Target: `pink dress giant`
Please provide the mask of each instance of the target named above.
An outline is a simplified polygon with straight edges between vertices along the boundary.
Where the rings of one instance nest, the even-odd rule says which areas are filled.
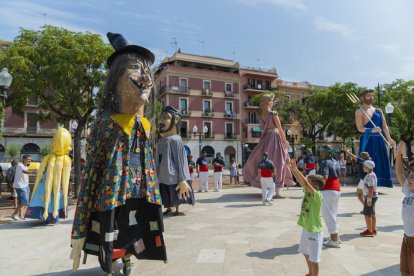
[[[264,152],[268,152],[269,158],[274,164],[277,172],[276,181],[276,188],[280,188],[284,186],[293,186],[296,184],[293,180],[291,172],[286,163],[288,156],[287,149],[284,148],[283,142],[278,132],[274,132],[266,133],[267,130],[276,128],[273,118],[273,114],[269,111],[264,119],[262,132],[262,136],[259,142],[251,153],[243,169],[243,179],[251,185],[260,188],[260,175],[258,172],[258,163],[262,160]]]

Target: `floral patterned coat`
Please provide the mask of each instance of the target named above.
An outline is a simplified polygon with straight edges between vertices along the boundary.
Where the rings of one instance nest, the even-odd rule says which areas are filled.
[[[119,114],[115,115],[103,114],[94,124],[88,139],[86,168],[79,195],[72,231],[72,238],[77,239],[85,237],[88,223],[92,212],[110,210],[125,204],[126,200],[132,198],[146,198],[147,202],[160,205],[161,201],[158,182],[153,155],[153,143],[151,137],[149,121],[145,117],[140,118],[132,115]],[[135,137],[140,146],[135,150],[144,161],[144,169],[140,166],[133,168],[129,167],[130,155]]]

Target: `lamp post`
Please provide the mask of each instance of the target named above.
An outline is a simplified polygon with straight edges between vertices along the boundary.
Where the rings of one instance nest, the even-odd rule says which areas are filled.
[[[293,148],[292,152],[291,157],[295,157],[295,140],[297,139],[298,135],[298,131],[296,128],[293,135],[290,129],[287,129],[286,134],[287,139],[291,144],[292,142],[292,148]]]
[[[0,73],[0,97],[2,98],[3,102],[7,99],[7,93],[11,84],[13,79],[11,75],[9,73],[7,68],[3,68],[1,72]]]
[[[243,168],[245,163],[246,163],[247,152],[248,146],[249,148],[248,144],[243,144],[243,156],[242,160],[243,158],[242,162]]]
[[[385,107],[385,111],[387,115],[387,119],[389,127],[391,124],[391,120],[392,114],[394,110],[394,107],[389,101]],[[390,165],[392,166],[393,156],[393,151],[391,147],[389,150]]]
[[[207,126],[205,125],[203,128],[203,134],[202,132],[198,133],[198,127],[195,125],[194,124],[193,131],[194,139],[197,135],[199,139],[199,157],[201,156],[202,144],[202,138],[208,131],[209,130]]]

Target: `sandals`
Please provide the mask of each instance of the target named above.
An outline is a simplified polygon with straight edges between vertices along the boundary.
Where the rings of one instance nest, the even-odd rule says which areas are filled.
[[[167,215],[173,211],[171,210],[173,209],[169,208],[167,210],[162,213],[165,215]]]

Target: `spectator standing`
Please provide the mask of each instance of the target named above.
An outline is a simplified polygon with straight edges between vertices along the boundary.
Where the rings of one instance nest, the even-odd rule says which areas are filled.
[[[312,175],[316,174],[316,165],[317,161],[315,156],[313,154],[312,150],[308,150],[307,153],[306,157],[304,159],[304,171],[305,175]]]
[[[355,156],[355,155],[348,151],[348,155],[352,157],[351,158],[357,162],[358,166],[358,176],[359,180],[356,193],[357,196],[362,205],[364,205],[363,190],[364,183],[364,179],[366,175],[366,173],[363,168],[363,163],[368,160],[372,160],[371,159],[368,152],[362,152],[360,153],[360,157]],[[363,212],[362,210],[361,215]]]
[[[342,186],[346,186],[346,182],[347,166],[347,162],[344,157],[344,154],[341,153],[340,157],[338,161],[338,162],[340,166],[340,182]]]
[[[190,178],[189,183],[191,187],[194,179],[194,169],[196,166],[194,161],[192,160],[193,156],[193,155],[190,154],[187,156],[188,160],[188,164],[190,176]]]
[[[340,185],[339,181],[340,169],[339,163],[334,159],[332,157],[332,151],[330,145],[323,145],[320,150],[320,154],[322,161],[319,170],[319,175],[323,176],[325,180],[325,184],[324,188],[322,192],[323,199],[322,210],[322,214],[323,218],[328,230],[330,237],[325,239],[326,240],[324,244],[326,247],[330,247],[339,248],[340,242],[338,236],[338,229],[337,214],[338,206],[340,195]]]
[[[364,172],[365,170],[366,174],[364,181],[363,193],[364,197],[364,207],[363,212],[365,219],[367,230],[360,233],[361,236],[368,237],[374,237],[377,233],[376,228],[376,224],[375,205],[378,198],[377,185],[377,177],[374,171],[375,164],[372,160],[368,160],[363,163]]]
[[[262,200],[264,205],[269,204],[267,205],[272,205],[271,201],[275,190],[275,186],[274,179],[272,178],[276,177],[276,169],[273,162],[269,159],[269,155],[267,152],[263,153],[263,158],[258,164],[258,172],[261,177],[260,178],[261,185],[262,191]]]
[[[302,156],[299,156],[297,162],[297,167],[299,170],[299,171],[303,172],[304,170],[304,161]]]
[[[23,214],[25,214],[29,201],[30,196],[29,177],[30,172],[28,171],[28,167],[31,162],[31,155],[23,155],[22,162],[17,165],[14,179],[13,186],[16,190],[18,202],[18,206],[12,215],[13,219],[18,220],[24,219]]]
[[[12,160],[11,163],[11,167],[7,170],[6,175],[6,181],[8,186],[11,191],[11,197],[13,200],[14,208],[17,208],[18,204],[17,203],[17,194],[15,189],[13,186],[17,164],[18,163],[14,160]]]
[[[202,192],[202,188],[203,190],[204,188],[205,192],[208,192],[208,171],[210,163],[211,162],[207,159],[207,155],[206,152],[202,152],[200,157],[197,159],[196,164],[196,170],[198,174],[199,180],[199,185],[198,192]]]
[[[239,164],[236,163],[235,158],[232,158],[231,161],[231,163],[229,167],[230,173],[230,186],[232,183],[232,179],[234,178],[235,185],[238,185],[239,183],[239,174],[238,167],[239,169]]]
[[[216,157],[213,161],[214,171],[215,189],[216,192],[218,192],[222,191],[222,176],[223,172],[222,171],[225,166],[224,160],[223,159],[221,155],[222,154],[218,152],[217,154],[216,152]]]

